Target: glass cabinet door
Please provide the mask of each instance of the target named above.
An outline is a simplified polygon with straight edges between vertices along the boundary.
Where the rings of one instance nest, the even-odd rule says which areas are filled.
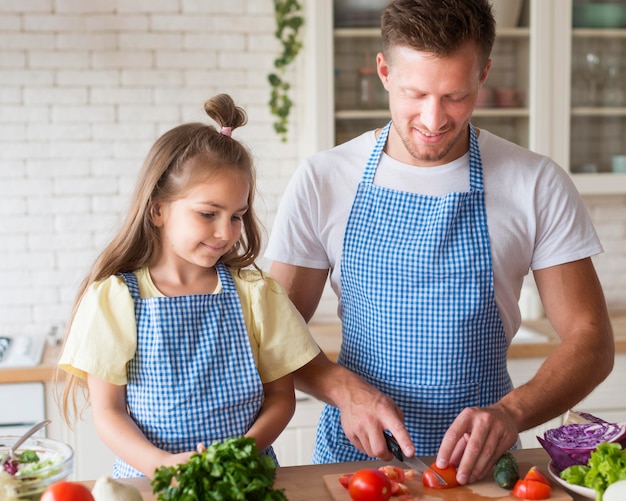
[[[571,66],[570,154],[570,172],[575,173],[626,173],[626,1],[596,2],[575,0],[572,4]]]
[[[335,108],[334,113],[335,143],[339,144],[354,137],[367,130],[382,126],[389,118],[387,94],[376,73],[376,54],[381,51],[380,28],[380,12],[388,0],[335,0],[333,5],[334,79]],[[528,25],[529,0],[497,0],[497,37],[492,55],[493,65],[487,81],[481,93],[479,102],[471,120],[476,126],[485,128],[523,146],[529,147],[529,77],[530,73],[529,54],[530,29]]]

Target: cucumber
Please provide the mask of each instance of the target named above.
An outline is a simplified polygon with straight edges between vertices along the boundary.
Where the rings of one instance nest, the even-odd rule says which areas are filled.
[[[499,486],[505,489],[512,490],[519,477],[519,467],[516,459],[509,451],[505,451],[496,463],[494,471],[494,479]]]

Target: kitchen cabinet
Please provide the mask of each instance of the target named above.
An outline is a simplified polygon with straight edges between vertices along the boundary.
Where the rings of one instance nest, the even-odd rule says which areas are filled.
[[[281,466],[293,466],[310,464],[314,447],[317,427],[320,415],[323,409],[324,403],[302,392],[296,391],[296,409],[293,417],[288,425],[278,438],[273,445],[274,450]]]
[[[72,429],[67,425],[60,413],[54,393],[54,383],[50,381],[46,385],[46,415],[52,422],[47,429],[47,436],[65,442],[73,448],[75,456],[74,469],[71,479],[78,480],[92,478],[96,479],[104,475],[111,475],[115,456],[98,437],[93,421],[91,407],[86,407]],[[77,403],[79,411],[84,404],[84,399],[80,396]],[[58,383],[60,389],[63,383]]]
[[[475,124],[540,153],[548,155],[569,172],[578,189],[583,195],[602,194],[626,194],[626,172],[612,172],[613,157],[626,155],[626,79],[626,28],[602,28],[572,27],[574,10],[584,0],[525,0],[517,27],[498,27],[493,54],[493,66],[485,86],[489,89],[484,105],[477,106],[472,119]],[[304,154],[339,144],[369,129],[381,126],[390,118],[381,84],[372,77],[376,53],[381,49],[378,21],[357,4],[377,4],[377,2],[349,2],[338,0],[309,0],[306,4],[310,30],[305,45],[307,62],[306,95],[314,97],[302,106],[306,124]],[[495,90],[516,89],[514,99],[495,101]],[[336,13],[337,2],[349,10],[354,3],[353,20],[344,12],[340,18]],[[617,168],[623,170],[624,159]]]

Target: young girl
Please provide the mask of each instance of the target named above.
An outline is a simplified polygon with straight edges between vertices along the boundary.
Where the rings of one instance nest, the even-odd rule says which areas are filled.
[[[243,145],[231,137],[231,132],[248,121],[245,113],[224,93],[205,102],[205,112],[219,124],[219,129],[199,123],[184,124],[165,133],[153,144],[139,176],[132,208],[118,234],[99,257],[79,290],[59,367],[69,373],[62,400],[64,415],[69,421],[78,387],[87,384],[96,430],[103,441],[118,457],[113,470],[114,477],[152,476],[156,467],[186,462],[198,444],[240,435],[254,437],[259,448],[274,456],[270,446],[291,419],[296,405],[291,373],[313,359],[319,351],[304,322],[276,282],[259,271],[254,262],[260,251],[260,232],[253,208],[255,174],[250,154]]]

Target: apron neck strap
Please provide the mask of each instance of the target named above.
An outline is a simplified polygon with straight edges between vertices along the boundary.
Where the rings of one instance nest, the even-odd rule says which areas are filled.
[[[474,126],[470,122],[469,127],[469,149],[470,191],[483,191],[483,186],[482,163],[478,142],[477,134]],[[388,137],[392,121],[389,121],[383,129],[368,160],[362,179],[363,183],[373,184],[376,171],[378,165]]]

